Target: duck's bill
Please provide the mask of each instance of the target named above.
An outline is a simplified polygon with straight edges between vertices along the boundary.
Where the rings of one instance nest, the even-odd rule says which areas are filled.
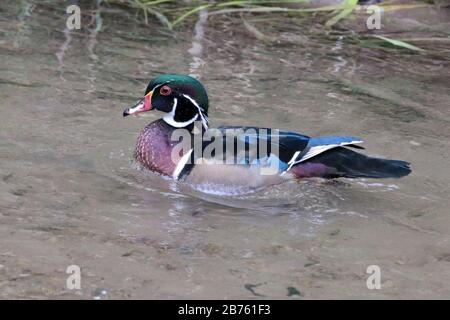
[[[131,107],[127,108],[123,111],[123,116],[125,117],[129,115],[135,114],[148,111],[152,109],[151,98],[152,94],[151,90],[145,97],[139,100],[136,104]]]

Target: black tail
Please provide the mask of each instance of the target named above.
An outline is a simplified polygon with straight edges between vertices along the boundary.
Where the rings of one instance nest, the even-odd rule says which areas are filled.
[[[325,152],[311,159],[310,162],[320,163],[332,169],[330,173],[326,176],[329,178],[343,177],[352,178],[357,178],[361,177],[368,178],[399,178],[407,175],[411,173],[411,170],[407,161],[384,159],[369,157],[346,148],[340,147]]]

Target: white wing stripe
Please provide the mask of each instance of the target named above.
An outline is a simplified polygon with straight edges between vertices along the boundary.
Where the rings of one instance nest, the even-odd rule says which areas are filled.
[[[290,165],[286,171],[288,171],[295,165],[313,157],[328,150],[338,147],[343,146],[363,143],[363,141],[358,140],[354,140],[356,141],[344,142],[337,144],[324,145],[320,146],[311,147],[308,151],[300,160],[296,161],[295,160],[298,155],[301,152],[297,151],[293,157],[288,163]]]
[[[295,164],[295,160],[301,152],[300,151],[296,151],[293,156],[289,162],[288,161],[289,167],[281,174],[283,174],[291,169],[294,164]]]
[[[182,156],[177,165],[172,175],[175,180],[177,180],[180,174],[188,161],[193,150],[194,149],[190,149],[187,153]]]

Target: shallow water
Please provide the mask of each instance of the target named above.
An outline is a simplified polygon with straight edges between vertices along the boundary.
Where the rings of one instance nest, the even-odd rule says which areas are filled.
[[[77,32],[65,30],[64,9],[42,1],[2,1],[0,9],[0,298],[222,298],[288,298],[288,288],[295,287],[301,294],[289,298],[450,298],[450,217],[449,213],[450,155],[450,86],[449,58],[445,55],[394,53],[351,47],[338,37],[334,43],[288,29],[281,32],[282,44],[263,44],[238,27],[234,20],[225,20],[225,29],[218,29],[201,17],[194,31],[170,33],[156,25],[147,26],[134,20],[133,15],[116,8],[104,8],[91,20],[87,11],[86,26]],[[365,139],[366,153],[411,161],[414,173],[401,180],[356,180],[291,182],[245,196],[223,197],[205,194],[136,168],[130,159],[138,131],[161,114],[151,113],[139,118],[122,118],[122,109],[142,94],[149,79],[159,72],[191,73],[198,76],[208,89],[211,101],[210,116],[213,125],[258,125],[293,130],[309,135],[351,135]],[[75,263],[82,268],[81,290],[66,289],[66,267]],[[376,264],[382,269],[381,290],[367,290],[366,267]]]

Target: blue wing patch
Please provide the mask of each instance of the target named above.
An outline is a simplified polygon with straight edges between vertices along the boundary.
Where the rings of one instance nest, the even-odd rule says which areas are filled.
[[[331,145],[338,145],[356,143],[360,143],[363,141],[362,140],[356,137],[346,136],[348,137],[336,136],[323,136],[325,137],[321,137],[311,138],[309,142],[308,147],[324,146]]]

